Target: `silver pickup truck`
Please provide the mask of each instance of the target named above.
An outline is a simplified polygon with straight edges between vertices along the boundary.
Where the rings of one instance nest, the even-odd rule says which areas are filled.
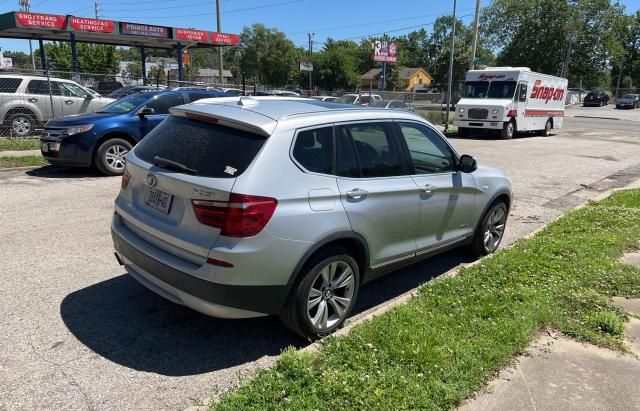
[[[51,119],[74,114],[91,113],[112,102],[114,99],[97,96],[75,82],[70,80],[55,78],[48,79],[42,76],[15,74],[0,75],[0,126],[13,136],[26,136],[35,134],[35,130],[47,121]]]

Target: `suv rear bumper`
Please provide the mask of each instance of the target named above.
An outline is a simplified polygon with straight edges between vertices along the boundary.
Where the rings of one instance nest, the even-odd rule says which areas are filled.
[[[277,285],[241,286],[216,283],[199,278],[174,268],[140,251],[128,242],[112,227],[111,231],[117,258],[130,274],[143,285],[170,301],[181,304],[208,315],[221,318],[249,318],[279,313],[289,291],[289,285]]]

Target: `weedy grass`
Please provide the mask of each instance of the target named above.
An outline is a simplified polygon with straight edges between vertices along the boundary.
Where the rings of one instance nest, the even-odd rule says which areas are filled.
[[[450,409],[481,388],[499,370],[513,361],[514,357],[523,351],[542,327],[553,327],[576,339],[615,349],[624,349],[622,337],[626,315],[611,305],[611,296],[640,297],[640,269],[618,262],[624,250],[636,247],[640,239],[640,190],[616,192],[609,198],[568,213],[533,237],[519,241],[516,245],[461,271],[457,276],[425,284],[411,301],[352,329],[348,336],[327,339],[318,353],[310,354],[287,349],[272,369],[259,371],[236,391],[229,393],[211,408],[223,410],[251,409]]]
[[[12,168],[16,167],[39,166],[43,165],[48,164],[45,159],[41,156],[27,156],[23,157],[0,157],[0,169]]]
[[[32,138],[18,138],[14,139],[0,139],[0,151],[15,151],[36,150],[40,148],[40,140]]]

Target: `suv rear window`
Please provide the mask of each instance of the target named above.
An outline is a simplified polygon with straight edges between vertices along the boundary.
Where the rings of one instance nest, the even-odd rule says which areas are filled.
[[[265,137],[237,129],[181,117],[172,116],[167,119],[144,138],[137,146],[134,151],[136,156],[149,163],[153,164],[156,156],[179,163],[190,169],[195,170],[195,175],[204,177],[227,178],[234,178],[243,173],[255,157],[265,141]]]
[[[0,93],[15,93],[17,90],[22,81],[22,79],[18,78],[11,78],[3,77],[1,78],[0,79]]]

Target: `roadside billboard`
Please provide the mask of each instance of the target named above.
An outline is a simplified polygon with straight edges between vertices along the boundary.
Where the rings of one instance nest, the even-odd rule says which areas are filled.
[[[306,71],[310,72],[314,71],[313,62],[309,61],[300,61],[299,64],[299,69],[302,71]]]
[[[386,62],[395,63],[397,60],[397,47],[395,41],[376,40],[373,45],[374,50],[373,55],[373,61],[380,62]]]

